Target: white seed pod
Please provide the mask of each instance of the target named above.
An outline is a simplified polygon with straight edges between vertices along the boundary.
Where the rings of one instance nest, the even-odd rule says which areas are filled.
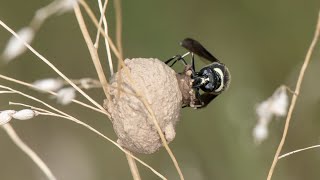
[[[12,36],[9,40],[2,55],[3,59],[4,59],[8,62],[13,59],[25,52],[27,49],[27,48],[23,43],[23,42],[18,39],[14,36]],[[23,28],[17,32],[18,35],[21,39],[29,44],[31,43],[33,39],[35,34],[34,30],[30,27],[25,27]]]
[[[171,142],[175,136],[175,125],[179,119],[182,102],[182,95],[180,91],[175,71],[165,64],[157,59],[135,58],[137,59],[126,59],[125,63],[130,73],[130,78],[124,69],[121,69],[121,82],[123,90],[118,97],[118,81],[119,73],[115,74],[110,81],[111,85],[110,89],[111,101],[104,101],[104,106],[111,115],[112,119],[113,127],[118,137],[118,143],[123,147],[133,152],[148,154],[155,152],[162,146],[161,140],[153,121],[145,106],[138,97],[134,95],[136,90],[138,91],[146,98],[147,102],[154,113],[161,130],[165,136],[167,143]]]
[[[37,112],[30,109],[25,109],[18,111],[12,115],[13,118],[19,120],[28,120],[38,115],[38,113]]]
[[[262,102],[256,106],[256,113],[259,119],[258,122],[262,121],[260,120],[262,119],[268,122],[271,121],[273,114],[270,110],[271,105],[272,101],[269,99],[267,100]]]
[[[70,11],[72,11],[74,6],[76,5],[77,1],[78,0],[55,0],[58,1],[58,5],[60,9],[59,12],[60,13],[64,13]]]
[[[256,106],[256,113],[258,117],[258,121],[254,129],[253,130],[253,134],[254,140],[258,145],[268,137],[268,125],[271,121],[274,116],[277,117],[282,117],[286,115],[287,114],[288,104],[289,104],[288,97],[285,86],[279,86],[281,87],[277,88],[273,95],[266,100],[262,102]]]
[[[4,110],[6,111],[1,111],[0,114],[0,125],[3,125],[9,122],[12,118],[12,115],[17,111],[11,110]]]
[[[269,133],[268,134],[268,129],[267,124],[261,123],[259,123],[254,127],[253,132],[254,142],[257,144],[259,144],[267,138]]]
[[[37,88],[44,91],[55,91],[59,89],[63,86],[63,81],[61,79],[53,78],[46,78],[48,79],[43,79],[35,81],[33,84]]]
[[[284,117],[287,113],[288,106],[289,102],[287,92],[285,87],[283,86],[282,86],[276,90],[272,96],[272,103],[270,109],[273,113],[276,116]]]
[[[275,91],[271,97],[257,105],[256,110],[257,116],[258,114],[259,119],[264,119],[270,122],[273,116],[277,116],[281,117],[286,115],[287,114],[288,104],[288,96],[286,90],[287,89],[283,86],[281,86]]]
[[[63,104],[61,105],[66,105],[72,102],[72,101],[76,96],[76,92],[74,88],[72,87],[67,87],[69,88],[64,88],[59,90],[57,93],[57,99],[58,103]]]

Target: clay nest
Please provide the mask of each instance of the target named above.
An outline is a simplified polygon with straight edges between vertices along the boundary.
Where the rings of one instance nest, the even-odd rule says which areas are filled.
[[[119,77],[119,72],[113,75],[110,81],[111,87],[109,91],[111,99],[104,102],[104,106],[111,115],[114,130],[118,138],[117,142],[123,147],[133,152],[148,154],[155,152],[162,146],[162,142],[158,133],[155,125],[150,114],[147,110],[140,97],[137,96],[137,92],[141,93],[146,99],[150,107],[154,113],[161,130],[165,136],[167,143],[171,142],[175,137],[175,127],[179,119],[181,107],[183,103],[188,103],[186,99],[190,98],[186,92],[190,92],[190,78],[183,76],[177,76],[175,71],[158,59],[147,58],[137,58],[133,59],[126,59],[125,64],[128,70],[120,69],[120,80]],[[183,93],[181,93],[179,86],[183,87]],[[120,81],[121,86],[117,86]]]

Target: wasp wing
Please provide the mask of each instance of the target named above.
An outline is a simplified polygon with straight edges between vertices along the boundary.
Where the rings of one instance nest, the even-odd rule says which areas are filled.
[[[193,39],[189,38],[187,38],[182,41],[181,41],[180,45],[188,50],[193,53],[211,62],[221,62],[216,58],[208,51],[197,41]]]
[[[205,108],[210,102],[216,98],[219,94],[204,93],[200,95],[199,98],[195,100],[193,105],[198,109],[203,108]],[[184,106],[182,107],[188,107],[188,105]]]

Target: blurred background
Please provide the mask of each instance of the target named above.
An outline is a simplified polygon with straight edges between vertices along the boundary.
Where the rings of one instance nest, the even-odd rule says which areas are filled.
[[[292,0],[268,1],[242,0],[199,0],[153,1],[122,1],[123,23],[123,40],[124,56],[128,58],[141,57],[152,57],[165,60],[177,54],[181,54],[186,51],[179,46],[179,42],[186,37],[191,37],[201,42],[207,49],[228,66],[232,76],[231,87],[206,108],[199,110],[184,108],[178,125],[176,138],[170,145],[181,167],[186,179],[208,180],[213,179],[227,180],[234,179],[241,180],[266,179],[275,152],[281,137],[285,118],[278,118],[269,125],[269,138],[257,146],[253,141],[252,130],[257,122],[255,107],[258,103],[268,98],[278,86],[284,84],[294,89],[296,80],[305,55],[312,38],[320,6],[320,2],[315,0],[302,1]],[[113,145],[84,128],[66,120],[41,116],[29,121],[15,121],[11,123],[23,140],[35,150],[59,179],[70,180],[132,179],[125,155]],[[79,79],[85,77],[98,78],[73,12],[65,14],[49,18],[37,33],[32,46],[48,59],[70,78]],[[320,106],[319,59],[319,48],[316,49],[305,77],[284,148],[282,153],[320,143],[320,131],[319,110]],[[25,179],[45,179],[44,175],[30,159],[14,145],[5,132],[0,130],[0,179],[12,180]],[[300,153],[278,161],[273,180],[282,180],[319,179],[320,155],[319,148]],[[50,77],[58,77],[58,75],[31,53],[27,52],[9,63],[0,62],[0,73],[15,78],[28,82]],[[110,121],[100,114],[74,104],[63,107],[47,96],[10,82],[0,80],[0,84],[16,88],[41,99],[93,126],[109,137],[116,140]],[[16,30],[28,25],[36,10],[52,2],[48,0],[34,0],[32,1],[1,1],[0,6],[0,19]],[[151,155],[137,155],[169,179],[179,179],[176,171],[166,151],[163,149]],[[0,95],[0,110],[22,108],[9,106],[8,101],[21,102],[42,106],[18,95]],[[110,0],[107,11],[110,37],[115,37],[115,15],[112,1]],[[4,29],[0,27],[0,47],[1,53],[11,35]],[[155,175],[143,166],[138,165],[142,179],[158,179]],[[87,91],[95,100],[102,103],[104,96],[101,89]],[[97,15],[99,14],[96,0],[89,3]],[[94,38],[95,28],[86,16],[89,25]],[[195,64],[199,68],[204,67],[203,61],[199,61]],[[182,66],[178,65],[173,68],[177,71],[182,71]],[[101,51],[101,57],[105,56],[105,52]],[[108,74],[107,62],[104,66]],[[78,95],[78,99],[86,101]]]

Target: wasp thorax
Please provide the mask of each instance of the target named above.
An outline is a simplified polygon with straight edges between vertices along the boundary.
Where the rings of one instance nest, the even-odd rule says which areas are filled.
[[[137,93],[144,96],[153,112],[160,127],[165,137],[167,142],[171,142],[175,136],[175,125],[179,118],[182,101],[182,97],[176,77],[176,73],[172,69],[162,62],[157,59],[152,59],[139,58],[135,59],[126,59],[125,61],[126,67],[120,71],[121,75],[121,80],[119,80],[119,72],[112,77],[110,90],[111,100],[107,100],[104,102],[104,106],[111,115],[112,119],[113,127],[118,137],[118,143],[123,147],[133,152],[149,154],[158,150],[162,145],[159,134],[156,129],[152,118],[145,105],[141,100]]]

